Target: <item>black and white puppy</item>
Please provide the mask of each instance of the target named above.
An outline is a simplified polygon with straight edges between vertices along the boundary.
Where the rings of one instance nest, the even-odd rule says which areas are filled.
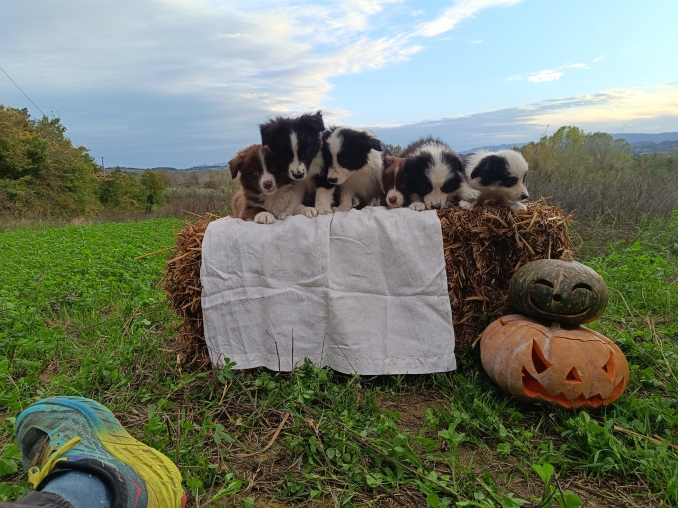
[[[477,200],[481,192],[472,188],[465,179],[463,173],[463,159],[448,146],[438,139],[428,137],[419,140],[411,144],[403,150],[401,157],[406,158],[403,171],[405,181],[405,185],[410,197],[410,208],[417,211],[434,209],[438,210],[446,207],[454,201],[459,201],[460,206],[467,207],[466,203]]]
[[[369,132],[345,127],[333,127],[323,133],[322,156],[322,166],[320,172],[315,178],[316,186],[315,208],[319,214],[329,214],[336,203],[336,211],[350,211],[356,197],[360,205],[367,206],[380,199],[383,192],[381,182],[384,155],[381,141]]]
[[[472,187],[480,192],[479,198],[475,200],[467,200],[467,207],[473,207],[477,201],[505,201],[512,210],[524,210],[528,207],[520,201],[528,199],[529,194],[525,185],[525,176],[528,170],[528,165],[523,156],[519,152],[512,150],[503,150],[497,152],[479,151],[469,154],[464,157],[465,166],[464,171],[467,180]]]
[[[262,145],[267,146],[272,152],[275,171],[287,171],[294,184],[294,195],[287,208],[281,215],[281,219],[294,214],[303,214],[309,217],[314,217],[318,214],[312,206],[306,207],[302,205],[305,197],[310,200],[311,206],[315,193],[315,185],[312,176],[319,172],[322,159],[320,154],[321,142],[321,134],[325,129],[321,112],[317,110],[316,114],[304,114],[296,118],[288,118],[278,117],[260,125]]]

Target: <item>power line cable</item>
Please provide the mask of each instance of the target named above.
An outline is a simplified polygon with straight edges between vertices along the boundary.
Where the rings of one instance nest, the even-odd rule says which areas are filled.
[[[0,69],[19,90],[42,114],[43,116],[47,116],[28,96],[9,75],[1,66]]]

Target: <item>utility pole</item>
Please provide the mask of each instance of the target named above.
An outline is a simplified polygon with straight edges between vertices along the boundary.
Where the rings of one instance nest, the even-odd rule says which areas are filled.
[[[104,162],[104,158],[102,155],[102,170],[104,174],[105,177],[105,169]]]

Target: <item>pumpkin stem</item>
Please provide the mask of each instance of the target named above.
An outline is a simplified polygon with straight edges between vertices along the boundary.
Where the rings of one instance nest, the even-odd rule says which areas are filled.
[[[550,328],[551,330],[556,331],[560,330],[561,328],[561,327],[560,323],[556,322],[552,322]]]
[[[561,259],[567,261],[572,261],[574,260],[574,256],[572,251],[568,249],[564,250],[561,256]]]

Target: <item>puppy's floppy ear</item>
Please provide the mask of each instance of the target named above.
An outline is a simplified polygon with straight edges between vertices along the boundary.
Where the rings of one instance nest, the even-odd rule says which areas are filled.
[[[415,172],[419,161],[417,157],[408,157],[405,161],[403,168],[403,172],[405,176],[411,175],[414,171]]]
[[[318,133],[324,131],[325,129],[324,123],[322,117],[321,111],[320,110],[313,114],[306,114],[302,115],[299,119],[300,124],[305,128]]]
[[[367,141],[370,148],[371,148],[378,151],[382,151],[383,147],[381,141],[378,139],[370,136]]]
[[[235,157],[228,162],[228,166],[230,170],[232,178],[235,179],[240,171],[244,162],[244,158],[239,152]]]
[[[383,169],[385,171],[397,163],[397,158],[391,155],[385,155]]]

